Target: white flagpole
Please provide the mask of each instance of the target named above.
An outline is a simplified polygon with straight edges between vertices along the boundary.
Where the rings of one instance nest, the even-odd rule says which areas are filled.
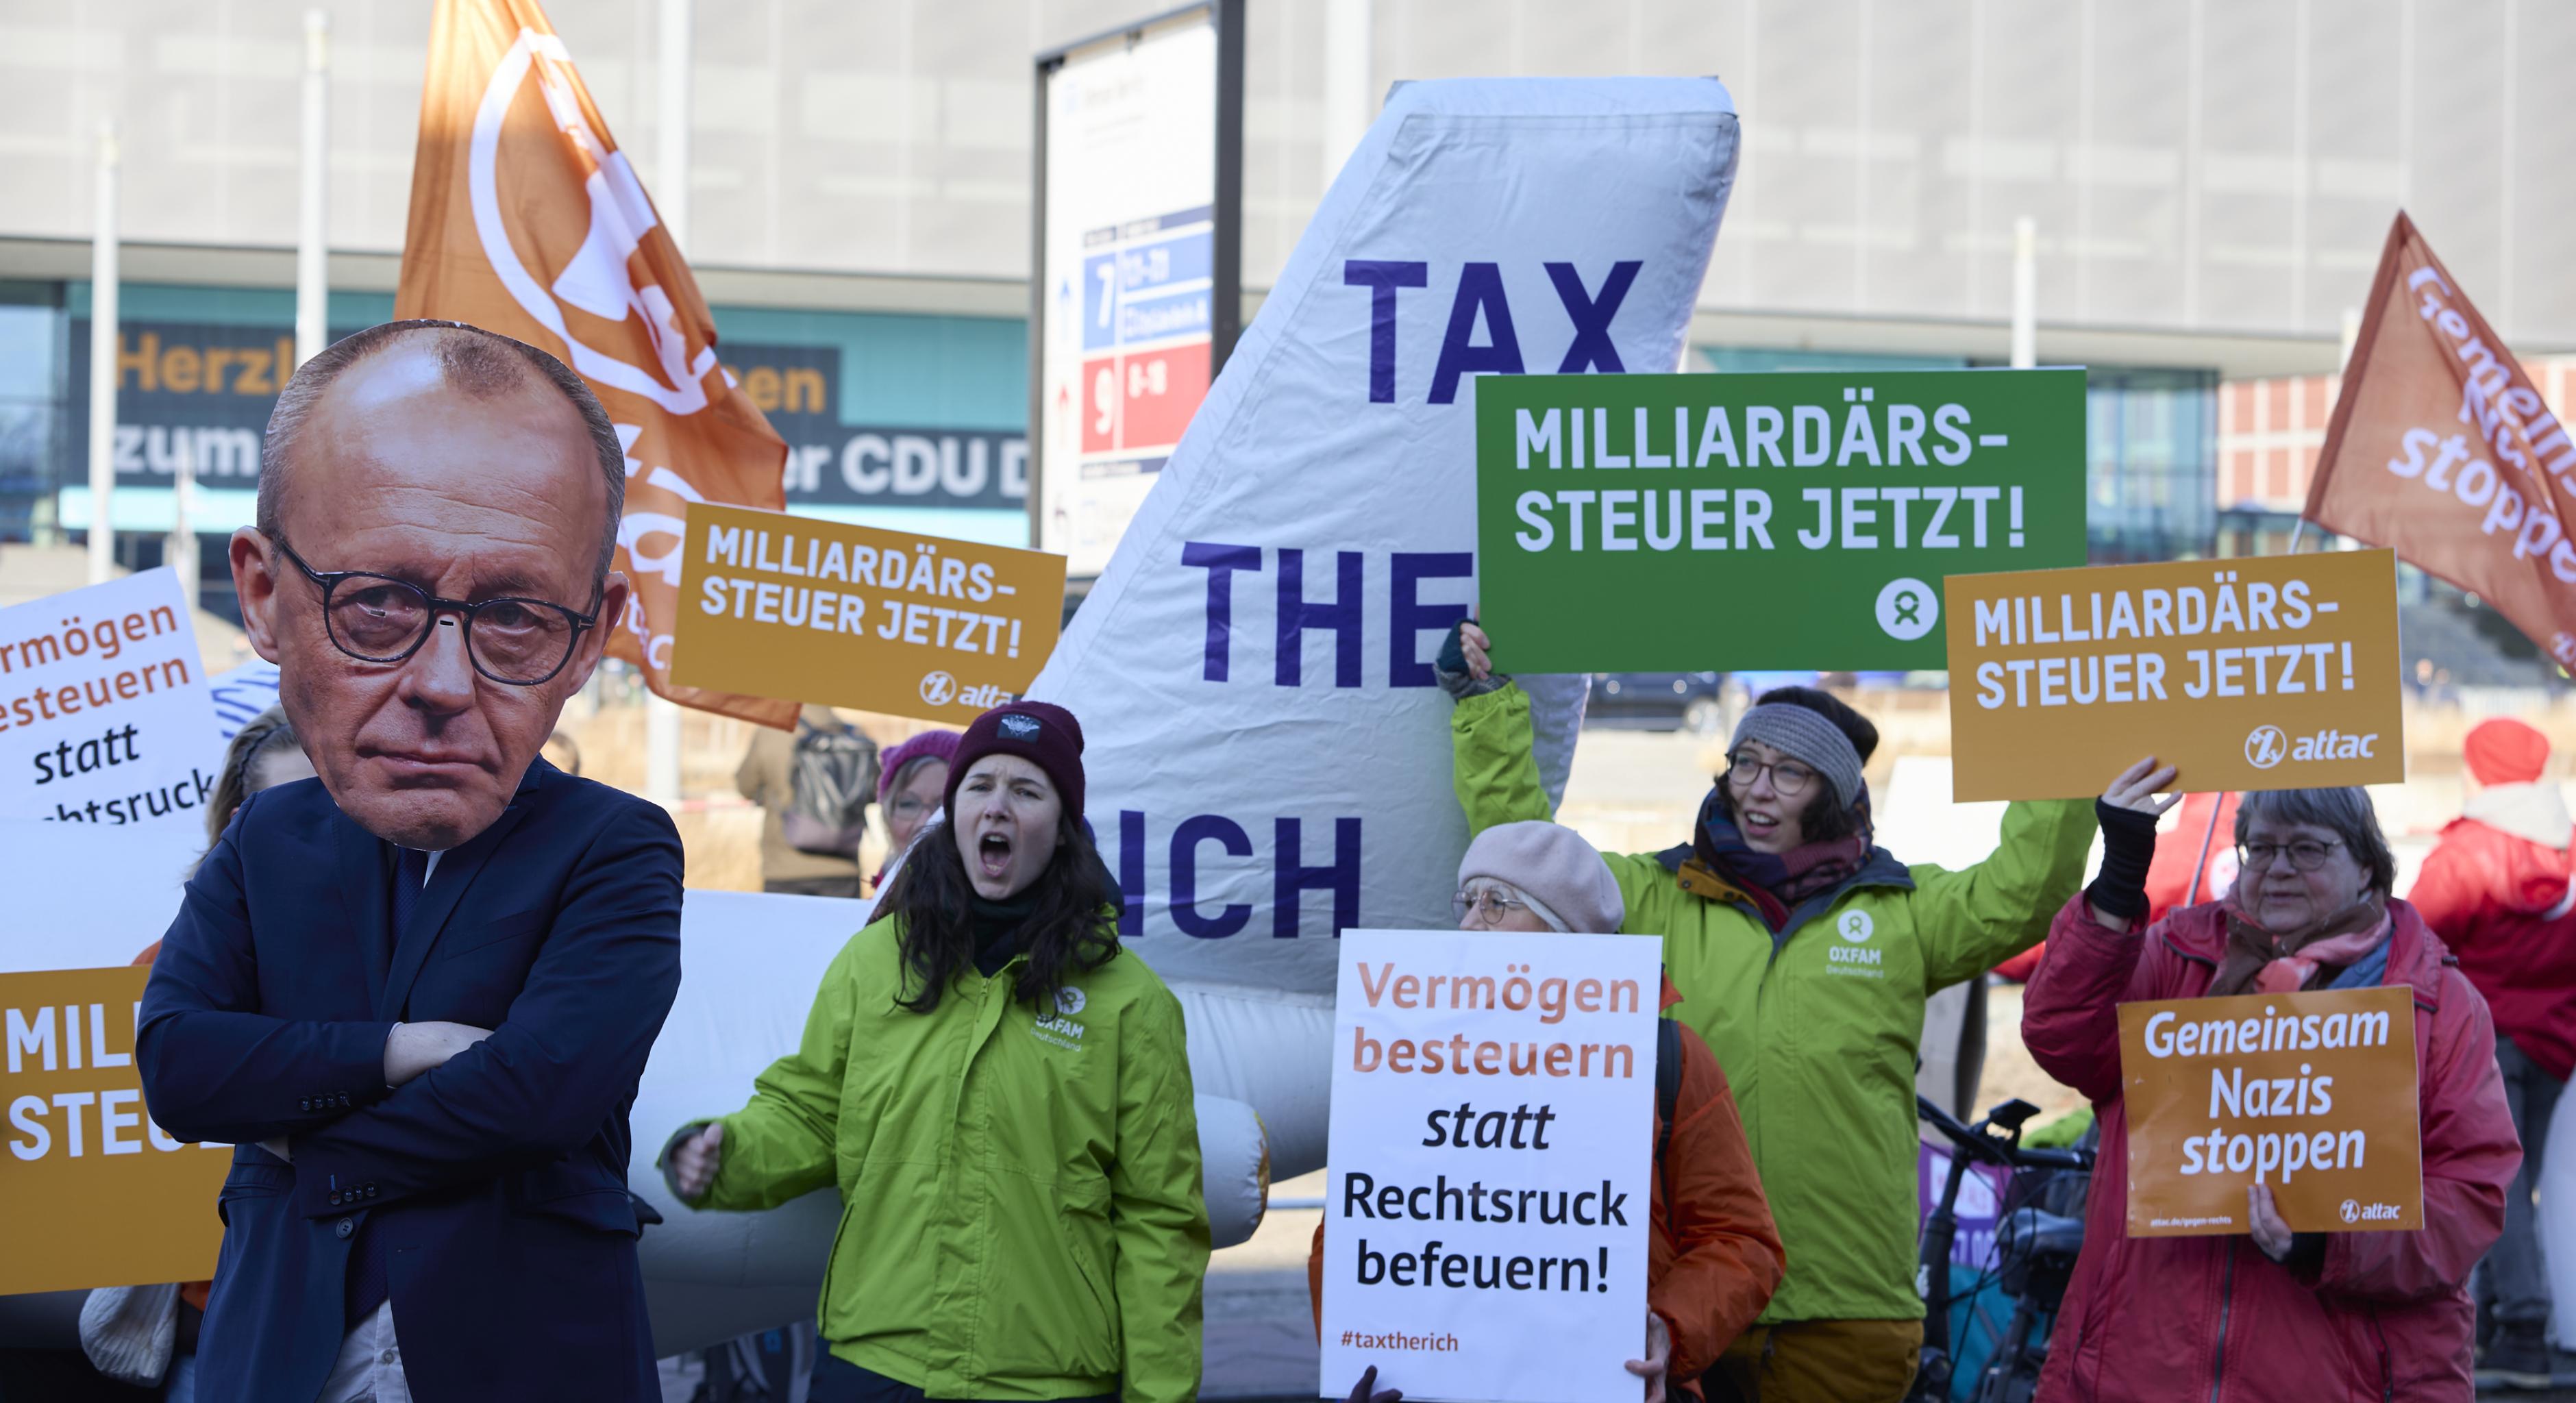
[[[686,251],[689,205],[691,74],[693,51],[693,0],[661,0],[658,110],[659,174],[654,192],[656,208],[676,248]],[[676,806],[681,798],[682,738],[680,706],[648,690],[646,702],[647,744],[646,798],[668,807]]]
[[[87,557],[89,583],[103,583],[111,577],[115,562],[114,519],[114,443],[117,420],[118,356],[121,342],[118,303],[119,146],[113,120],[102,124],[98,141],[95,186],[93,269],[91,283],[91,395],[88,455],[90,514]]]
[[[2034,219],[2025,215],[2016,220],[2014,239],[2013,289],[2010,353],[2010,363],[2013,368],[2033,368],[2036,364],[2035,344],[2036,298],[2036,228]]]
[[[306,58],[302,91],[301,193],[298,243],[295,354],[299,365],[321,351],[327,339],[328,107],[328,15],[315,8],[305,14]]]

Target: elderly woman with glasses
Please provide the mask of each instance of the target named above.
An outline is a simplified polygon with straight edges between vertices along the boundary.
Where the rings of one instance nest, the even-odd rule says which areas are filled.
[[[1906,1394],[1917,1366],[1923,1304],[1914,1287],[1918,1210],[1914,1077],[1927,997],[1940,988],[1974,978],[2042,937],[2050,915],[2078,885],[2094,828],[2090,807],[2078,802],[2015,803],[2005,815],[1999,848],[1981,864],[1955,870],[1903,862],[1875,845],[1863,768],[1878,743],[1876,727],[1840,699],[1810,687],[1766,691],[1737,726],[1723,778],[1709,789],[1686,840],[1663,852],[1605,858],[1625,902],[1621,932],[1660,937],[1667,970],[1684,1001],[1673,1013],[1706,1040],[1731,1079],[1788,1258],[1787,1276],[1755,1326],[1740,1335],[1711,1373],[1724,1389],[1769,1403],[1892,1403]],[[1492,639],[1470,623],[1454,632],[1437,665],[1441,683],[1453,696],[1454,783],[1472,831],[1550,816],[1532,750],[1528,697],[1492,666]]]
[[[2485,1002],[2409,904],[2392,898],[2396,864],[2361,788],[2290,790],[2246,794],[2234,820],[2241,875],[2228,898],[2175,910],[2142,931],[2144,880],[2173,769],[2146,759],[2126,773],[2099,805],[2105,848],[2100,875],[2059,913],[2025,1000],[2023,1039],[2042,1068],[2094,1101],[2102,1130],[2082,1256],[2055,1326],[2039,1400],[2465,1399],[2472,1393],[2473,1310],[2464,1288],[2471,1270],[2502,1230],[2505,1190],[2520,1160]],[[2267,1186],[2248,1187],[2248,1235],[2129,1238],[2125,1232],[2129,1153],[2123,1103],[2118,1005],[2126,1002],[2381,986],[2407,987],[2414,1003],[2425,1225],[2420,1231],[2291,1232]]]
[[[1785,1258],[1727,1078],[1705,1042],[1679,1018],[1667,1018],[1658,1049],[1644,1354],[1625,1366],[1644,1381],[1644,1403],[1699,1399],[1699,1378],[1756,1319],[1781,1281]],[[1551,822],[1527,821],[1489,827],[1472,842],[1460,866],[1453,906],[1461,931],[1616,933],[1625,918],[1624,896],[1600,854],[1580,834]],[[1308,1272],[1320,1330],[1323,1229],[1317,1226]],[[1667,980],[1661,1008],[1670,1011],[1682,999]],[[1373,1378],[1351,1397],[1372,1399]]]

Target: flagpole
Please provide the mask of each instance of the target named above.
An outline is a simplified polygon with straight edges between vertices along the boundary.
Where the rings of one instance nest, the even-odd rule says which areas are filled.
[[[2296,519],[2293,532],[2286,553],[2295,554],[2298,550],[2307,523],[2303,514]]]
[[[326,345],[328,281],[327,270],[328,108],[328,15],[315,8],[305,14],[306,57],[302,90],[302,131],[300,217],[298,230],[295,353],[298,366],[315,356]]]
[[[685,254],[689,217],[693,0],[661,0],[658,102],[658,174],[655,207],[675,248]],[[675,807],[681,799],[682,735],[680,706],[648,687],[646,702],[647,746],[646,798],[665,807]]]
[[[90,522],[87,549],[88,582],[104,583],[112,576],[115,559],[114,522],[114,442],[117,422],[118,356],[121,340],[118,301],[119,146],[113,120],[101,125],[96,157],[93,265],[90,298],[91,346],[91,393],[88,453]]]

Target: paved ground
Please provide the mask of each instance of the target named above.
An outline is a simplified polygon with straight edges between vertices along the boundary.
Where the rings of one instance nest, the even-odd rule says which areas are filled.
[[[1202,1394],[1213,1399],[1314,1398],[1319,1364],[1306,1271],[1309,1248],[1321,1211],[1272,1209],[1251,1242],[1213,1254],[1205,1286],[1206,1350]],[[1325,1189],[1322,1171],[1272,1185],[1272,1201],[1319,1198]]]

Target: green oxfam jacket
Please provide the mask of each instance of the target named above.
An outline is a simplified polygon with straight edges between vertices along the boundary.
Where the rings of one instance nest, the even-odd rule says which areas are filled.
[[[1010,997],[1024,955],[987,980],[970,965],[929,1015],[896,1008],[899,961],[894,919],[861,930],[826,970],[798,1050],[762,1073],[749,1106],[726,1118],[719,1172],[699,1207],[761,1210],[835,1183],[845,1203],[820,1295],[819,1329],[834,1355],[942,1399],[1047,1400],[1122,1391],[1126,1403],[1180,1403],[1196,1396],[1201,1372],[1201,1283],[1211,1244],[1182,1014],[1178,1000],[1131,950],[1074,981],[1044,1016]]]
[[[1750,908],[1691,894],[1652,855],[1606,856],[1626,903],[1625,933],[1661,935],[1667,971],[1683,998],[1674,1013],[1700,1032],[1727,1073],[1787,1256],[1787,1275],[1760,1320],[1915,1318],[1923,1307],[1913,1287],[1917,1246],[1915,1067],[1927,995],[1976,975],[2043,938],[2053,914],[2079,886],[2095,825],[2089,804],[2059,801],[2011,805],[1996,854],[1973,868],[1904,867],[1879,850],[1852,883],[1797,908],[1777,942]],[[1461,702],[1454,712],[1455,783],[1471,832],[1512,821],[1552,818],[1533,759],[1527,694],[1510,687]]]

